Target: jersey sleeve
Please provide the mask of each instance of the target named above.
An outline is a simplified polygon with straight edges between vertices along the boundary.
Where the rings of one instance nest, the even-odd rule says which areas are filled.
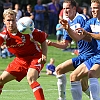
[[[0,36],[0,47],[4,41],[4,39]],[[1,34],[0,34],[1,35]]]
[[[87,18],[86,17],[81,15],[81,16],[78,17],[78,24],[79,22],[81,26],[83,29],[87,21]]]
[[[5,40],[7,36],[6,35],[6,29],[5,29],[1,32],[0,33],[0,47]]]
[[[63,40],[65,40],[72,41],[71,37],[70,37],[65,29],[63,29]]]
[[[91,27],[91,25],[95,25],[96,18],[91,18],[93,19],[88,20],[85,25],[84,28],[86,31],[91,32],[92,32]]]
[[[32,32],[33,38],[34,40],[40,42],[38,43],[43,43],[47,38],[48,35],[46,35],[48,34],[40,30],[35,29],[33,33]]]

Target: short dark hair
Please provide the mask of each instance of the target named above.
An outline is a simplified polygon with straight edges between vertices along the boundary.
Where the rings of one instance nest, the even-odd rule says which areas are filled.
[[[93,2],[99,3],[100,5],[100,0],[91,0],[91,4]]]
[[[70,2],[73,8],[75,6],[76,8],[77,4],[75,0],[64,0],[64,3],[69,3]]]

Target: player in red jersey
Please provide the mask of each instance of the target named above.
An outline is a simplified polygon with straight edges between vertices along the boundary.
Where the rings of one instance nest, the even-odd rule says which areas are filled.
[[[2,87],[3,89],[4,84],[10,81],[15,79],[19,82],[26,76],[27,76],[27,80],[29,84],[33,91],[34,95],[36,99],[37,100],[45,100],[44,96],[43,91],[40,85],[37,81],[39,74],[43,67],[46,62],[47,50],[47,46],[46,42],[47,34],[44,32],[40,31],[36,29],[32,32],[32,37],[33,37],[32,41],[29,34],[20,34],[22,33],[18,32],[16,22],[16,15],[14,11],[10,9],[6,9],[3,14],[4,18],[4,23],[6,27],[5,28],[0,34],[0,45],[4,42],[6,41],[6,44],[8,48],[8,50],[16,56],[14,60],[8,65],[5,71],[1,74],[0,79],[0,94],[2,91]],[[39,43],[41,46],[41,47],[37,44]]]

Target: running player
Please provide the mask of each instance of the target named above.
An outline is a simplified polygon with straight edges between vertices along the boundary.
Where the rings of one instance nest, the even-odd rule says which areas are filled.
[[[3,15],[4,19],[4,23],[6,27],[5,28],[0,34],[0,46],[5,40],[9,51],[15,55],[16,56],[14,60],[8,65],[6,69],[0,76],[0,94],[1,94],[4,84],[10,81],[15,79],[19,82],[26,76],[27,76],[27,80],[30,86],[33,91],[34,95],[36,99],[37,100],[45,100],[43,92],[43,90],[40,85],[37,81],[39,74],[43,67],[46,61],[47,52],[47,48],[46,37],[47,37],[46,33],[40,31],[36,29],[32,32],[33,37],[33,41],[30,40],[30,38],[29,34],[25,35],[18,32],[16,22],[16,14],[13,10],[9,9],[8,9],[4,11]],[[41,44],[41,48],[39,47],[38,42]]]

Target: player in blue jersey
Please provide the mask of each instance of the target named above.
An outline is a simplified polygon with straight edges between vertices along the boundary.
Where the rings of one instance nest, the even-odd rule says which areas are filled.
[[[88,41],[81,40],[77,42],[79,51],[79,54],[80,52],[79,56],[68,60],[60,64],[56,67],[56,71],[58,80],[57,85],[58,85],[59,99],[57,100],[66,100],[66,77],[65,73],[67,73],[67,72],[75,70],[77,67],[78,66],[86,60],[88,59],[95,54],[96,45],[96,42],[94,39],[90,42],[86,42]],[[73,0],[65,0],[63,4],[64,14],[65,12],[66,16],[68,16],[70,20],[69,21],[70,26],[74,31],[77,28],[81,27],[85,27],[84,26],[87,20],[87,18],[83,15],[76,12],[76,2]],[[82,87],[84,92],[88,95],[89,95],[89,90],[87,81],[82,81]],[[65,30],[64,39],[70,40],[71,42],[71,39]],[[77,38],[72,36],[71,37],[75,40],[77,40]],[[95,45],[93,45],[93,41],[95,44]]]
[[[86,24],[84,28],[85,29],[80,28],[75,32],[69,27],[68,23],[67,21],[63,21],[61,22],[70,35],[74,35],[72,36],[77,37],[77,41],[79,41],[85,37],[87,37],[91,39],[92,41],[92,38],[97,39],[97,45],[96,54],[89,59],[87,60],[76,68],[71,74],[70,77],[71,84],[71,88],[73,99],[74,100],[82,100],[82,90],[80,81],[83,77],[87,76],[89,77],[90,85],[90,89],[91,97],[92,99],[90,100],[100,100],[99,93],[100,92],[99,83],[97,78],[100,77],[100,28],[99,30],[100,26],[100,0],[91,0],[91,4],[92,12],[95,18],[90,19]],[[82,35],[80,34],[75,33],[77,32],[82,32]],[[94,44],[95,46],[95,43]]]

